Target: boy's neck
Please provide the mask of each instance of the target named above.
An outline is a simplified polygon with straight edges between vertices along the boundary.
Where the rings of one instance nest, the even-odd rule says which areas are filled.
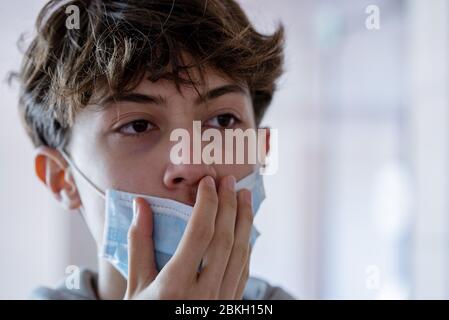
[[[105,259],[100,258],[99,260],[97,292],[98,298],[101,300],[122,300],[126,292],[126,281],[123,277],[111,264],[104,260]]]

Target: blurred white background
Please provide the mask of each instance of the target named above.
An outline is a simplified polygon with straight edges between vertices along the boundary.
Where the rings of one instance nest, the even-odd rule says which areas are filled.
[[[283,287],[299,298],[322,299],[380,299],[449,298],[449,204],[447,200],[449,175],[449,0],[338,0],[241,0],[240,2],[259,30],[270,32],[277,21],[282,21],[287,30],[286,74],[280,80],[278,93],[263,123],[279,130],[279,172],[265,179],[267,198],[256,219],[256,225],[262,234],[254,249],[251,269],[253,274]],[[17,69],[21,58],[16,44],[21,32],[32,33],[35,16],[46,1],[39,0],[0,1],[0,78],[1,115],[0,139],[0,299],[25,298],[36,285],[54,285],[64,276],[67,265],[95,267],[96,259],[93,242],[77,214],[63,211],[34,176],[32,147],[21,126],[17,110],[17,86],[9,87],[4,79],[9,71]],[[370,4],[380,9],[380,29],[369,30],[365,23],[369,15],[366,10]]]

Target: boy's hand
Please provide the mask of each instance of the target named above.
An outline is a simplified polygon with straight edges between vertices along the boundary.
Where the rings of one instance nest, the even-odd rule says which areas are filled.
[[[241,190],[236,196],[235,187],[235,177],[229,176],[222,179],[217,193],[213,177],[203,177],[199,184],[195,206],[182,239],[174,255],[159,274],[156,269],[152,236],[153,224],[151,208],[142,198],[136,198],[135,203],[136,217],[129,231],[129,268],[127,290],[124,299],[241,299],[249,274],[249,264],[250,248],[249,241],[253,218],[251,203],[251,193],[247,190]],[[197,269],[203,259],[203,268],[200,274]]]

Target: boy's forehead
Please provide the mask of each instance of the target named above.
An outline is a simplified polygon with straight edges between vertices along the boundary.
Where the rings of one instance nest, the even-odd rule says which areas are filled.
[[[101,110],[113,103],[130,101],[134,102],[149,103],[159,105],[167,106],[170,100],[175,100],[178,96],[183,100],[187,100],[195,106],[205,103],[211,99],[214,99],[231,93],[236,94],[246,99],[250,100],[249,90],[244,86],[239,85],[230,79],[216,72],[211,69],[207,69],[203,74],[203,81],[191,78],[195,83],[195,85],[187,83],[181,83],[178,90],[174,81],[169,79],[161,78],[156,81],[152,81],[145,75],[135,88],[129,92],[114,96],[107,95],[91,104],[97,105]]]
[[[204,95],[212,89],[228,85],[234,86],[240,88],[240,90],[230,90],[236,92],[240,91],[249,98],[250,95],[248,87],[245,85],[238,84],[227,75],[210,65],[204,65],[201,69],[196,66],[195,59],[192,55],[185,51],[180,52],[180,59],[182,67],[178,72],[178,76],[182,81],[177,88],[174,80],[163,76],[155,81],[151,81],[152,76],[149,72],[145,72],[139,83],[130,91],[131,93],[146,94],[153,96],[159,96],[165,100],[172,97],[180,96],[184,99],[192,101],[201,99],[200,95]],[[91,103],[102,105],[107,101],[116,99],[106,92],[109,91],[104,87],[92,95]],[[173,70],[171,65],[167,65],[165,71],[169,74],[173,74]]]

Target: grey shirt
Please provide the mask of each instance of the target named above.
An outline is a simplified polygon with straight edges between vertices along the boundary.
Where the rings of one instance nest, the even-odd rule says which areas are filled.
[[[39,287],[34,290],[31,295],[31,299],[46,300],[98,300],[97,289],[97,273],[83,268],[80,273],[80,282],[79,289],[71,289],[67,288],[65,279],[54,289],[46,287]],[[290,300],[295,298],[281,288],[276,286],[272,286],[264,280],[253,277],[249,277],[243,296],[243,300]]]

